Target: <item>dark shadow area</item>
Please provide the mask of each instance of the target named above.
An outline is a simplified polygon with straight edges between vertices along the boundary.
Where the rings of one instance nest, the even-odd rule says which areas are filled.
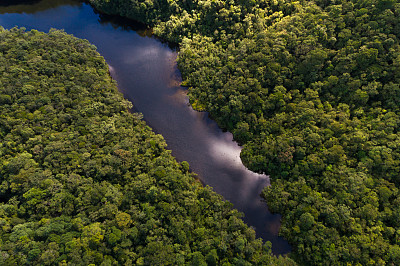
[[[78,6],[82,5],[83,1],[77,0],[2,0],[0,3],[0,14],[13,13],[21,13],[32,14],[50,9],[56,8],[63,5]]]
[[[99,15],[99,20],[100,24],[106,25],[110,25],[116,30],[131,31],[135,31],[139,36],[144,37],[155,38],[162,43],[167,45],[171,49],[175,51],[178,49],[178,44],[169,42],[157,36],[153,35],[153,32],[151,28],[141,22],[119,16],[103,14],[95,10],[95,13]]]
[[[150,28],[149,28],[144,24],[137,21],[131,20],[126,18],[100,13],[95,11],[99,16],[99,20],[100,24],[106,25],[110,25],[116,30],[131,31],[135,31],[142,37],[152,37],[152,32]]]
[[[40,2],[40,0],[4,0],[0,2],[0,6],[4,6],[5,7],[15,5],[31,5]]]

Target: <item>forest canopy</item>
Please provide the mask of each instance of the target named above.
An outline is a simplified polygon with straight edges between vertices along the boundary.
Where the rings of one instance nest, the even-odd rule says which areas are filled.
[[[284,264],[293,263],[288,259],[271,256],[270,246],[255,238],[255,232],[241,221],[241,214],[208,187],[203,187],[189,171],[189,165],[185,162],[179,163],[171,156],[162,137],[154,133],[141,119],[141,114],[128,112],[133,105],[123,98],[109,74],[107,64],[90,43],[57,30],[44,33],[33,30],[27,32],[22,28],[14,28],[8,31],[0,27],[0,145],[0,265],[254,265]]]
[[[330,1],[252,0],[203,0],[168,1],[154,0],[89,0],[101,12],[126,16],[152,26],[155,34],[180,44],[178,63],[184,79],[184,85],[189,87],[189,97],[194,108],[208,111],[220,125],[233,133],[236,140],[243,144],[241,157],[245,165],[254,171],[271,175],[272,186],[265,189],[263,194],[271,210],[282,214],[281,234],[293,245],[292,258],[305,265],[348,264],[397,264],[400,260],[400,196],[399,192],[400,154],[400,109],[400,2],[395,0],[334,0]]]

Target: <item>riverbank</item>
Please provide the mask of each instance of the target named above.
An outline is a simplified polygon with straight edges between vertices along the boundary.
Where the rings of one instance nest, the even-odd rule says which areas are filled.
[[[400,257],[396,235],[399,201],[398,178],[400,155],[396,147],[400,139],[399,128],[399,67],[396,61],[400,53],[398,30],[400,14],[400,5],[394,1],[384,2],[376,1],[370,6],[361,0],[332,3],[317,1],[230,1],[202,1],[198,2],[176,1],[114,1],[92,0],[92,4],[103,11],[138,19],[153,26],[155,34],[180,43],[178,64],[186,84],[190,85],[189,94],[191,102],[210,112],[220,126],[232,132],[235,139],[244,144],[241,156],[243,163],[253,171],[270,174],[272,186],[265,189],[264,196],[272,210],[283,214],[282,234],[294,245],[293,256],[304,264],[325,264],[327,257],[332,264],[396,263]]]
[[[2,40],[0,60],[4,73],[0,80],[0,109],[2,116],[0,120],[0,171],[2,175],[0,197],[1,219],[2,229],[1,233],[0,264],[47,264],[70,263],[75,265],[108,263],[156,265],[167,264],[219,264],[223,263],[262,264],[284,263],[288,260],[271,256],[267,246],[263,247],[261,241],[255,239],[255,233],[240,220],[240,214],[210,188],[201,186],[188,171],[187,164],[179,164],[165,148],[166,144],[162,137],[153,133],[141,119],[141,115],[128,112],[132,104],[125,100],[108,74],[108,69],[104,59],[88,41],[81,40],[54,29],[47,34],[34,30],[27,32],[22,29],[14,28],[9,31],[1,29],[0,36]]]

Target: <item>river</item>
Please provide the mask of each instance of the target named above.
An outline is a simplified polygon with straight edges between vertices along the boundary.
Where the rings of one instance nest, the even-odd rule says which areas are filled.
[[[233,203],[234,207],[245,214],[244,221],[256,230],[257,236],[272,242],[272,250],[274,254],[284,254],[290,251],[290,246],[278,233],[280,226],[280,216],[269,213],[266,203],[262,202],[260,194],[264,186],[269,185],[268,176],[254,173],[246,169],[241,162],[240,157],[241,147],[234,141],[231,133],[222,131],[214,121],[209,118],[207,112],[196,112],[189,106],[185,88],[179,86],[181,79],[176,63],[177,51],[153,36],[144,26],[128,20],[97,14],[90,5],[73,0],[45,0],[41,1],[29,0],[19,1],[20,5],[11,5],[17,1],[9,0],[0,2],[0,25],[7,29],[17,26],[48,32],[50,28],[64,29],[68,33],[80,38],[86,39],[96,46],[109,65],[111,75],[118,83],[119,88],[126,98],[133,102],[135,111],[141,112],[149,126],[157,133],[163,135],[173,155],[180,161],[187,161],[190,165],[190,169],[198,175],[203,184],[210,186],[227,200]]]

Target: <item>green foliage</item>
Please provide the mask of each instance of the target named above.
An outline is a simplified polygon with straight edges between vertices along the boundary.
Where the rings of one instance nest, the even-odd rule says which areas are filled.
[[[189,90],[190,102],[196,107],[209,112],[221,126],[231,131],[236,139],[244,146],[241,156],[244,164],[254,171],[269,173],[272,179],[272,186],[265,189],[264,195],[271,210],[283,214],[281,233],[293,244],[292,256],[305,265],[348,264],[398,264],[399,226],[400,120],[400,1],[382,1],[378,0],[302,1],[281,0],[275,1],[213,1],[151,1],[152,5],[138,5],[142,1],[113,0],[90,0],[92,4],[104,12],[123,15],[140,20],[153,26],[156,34],[180,44],[178,64]]]
[[[56,30],[52,30],[47,34],[34,30],[27,32],[23,29],[14,28],[9,31],[0,28],[0,96],[0,265],[182,265],[189,264],[203,265],[207,262],[216,264],[242,262],[258,264],[289,261],[284,258],[276,258],[271,255],[269,249],[265,250],[260,239],[255,239],[255,232],[244,224],[239,213],[208,187],[203,187],[189,171],[188,162],[178,163],[165,148],[166,144],[162,137],[152,132],[141,119],[141,115],[128,113],[132,104],[123,99],[109,75],[107,65],[93,45]],[[394,249],[393,254],[399,253]]]

